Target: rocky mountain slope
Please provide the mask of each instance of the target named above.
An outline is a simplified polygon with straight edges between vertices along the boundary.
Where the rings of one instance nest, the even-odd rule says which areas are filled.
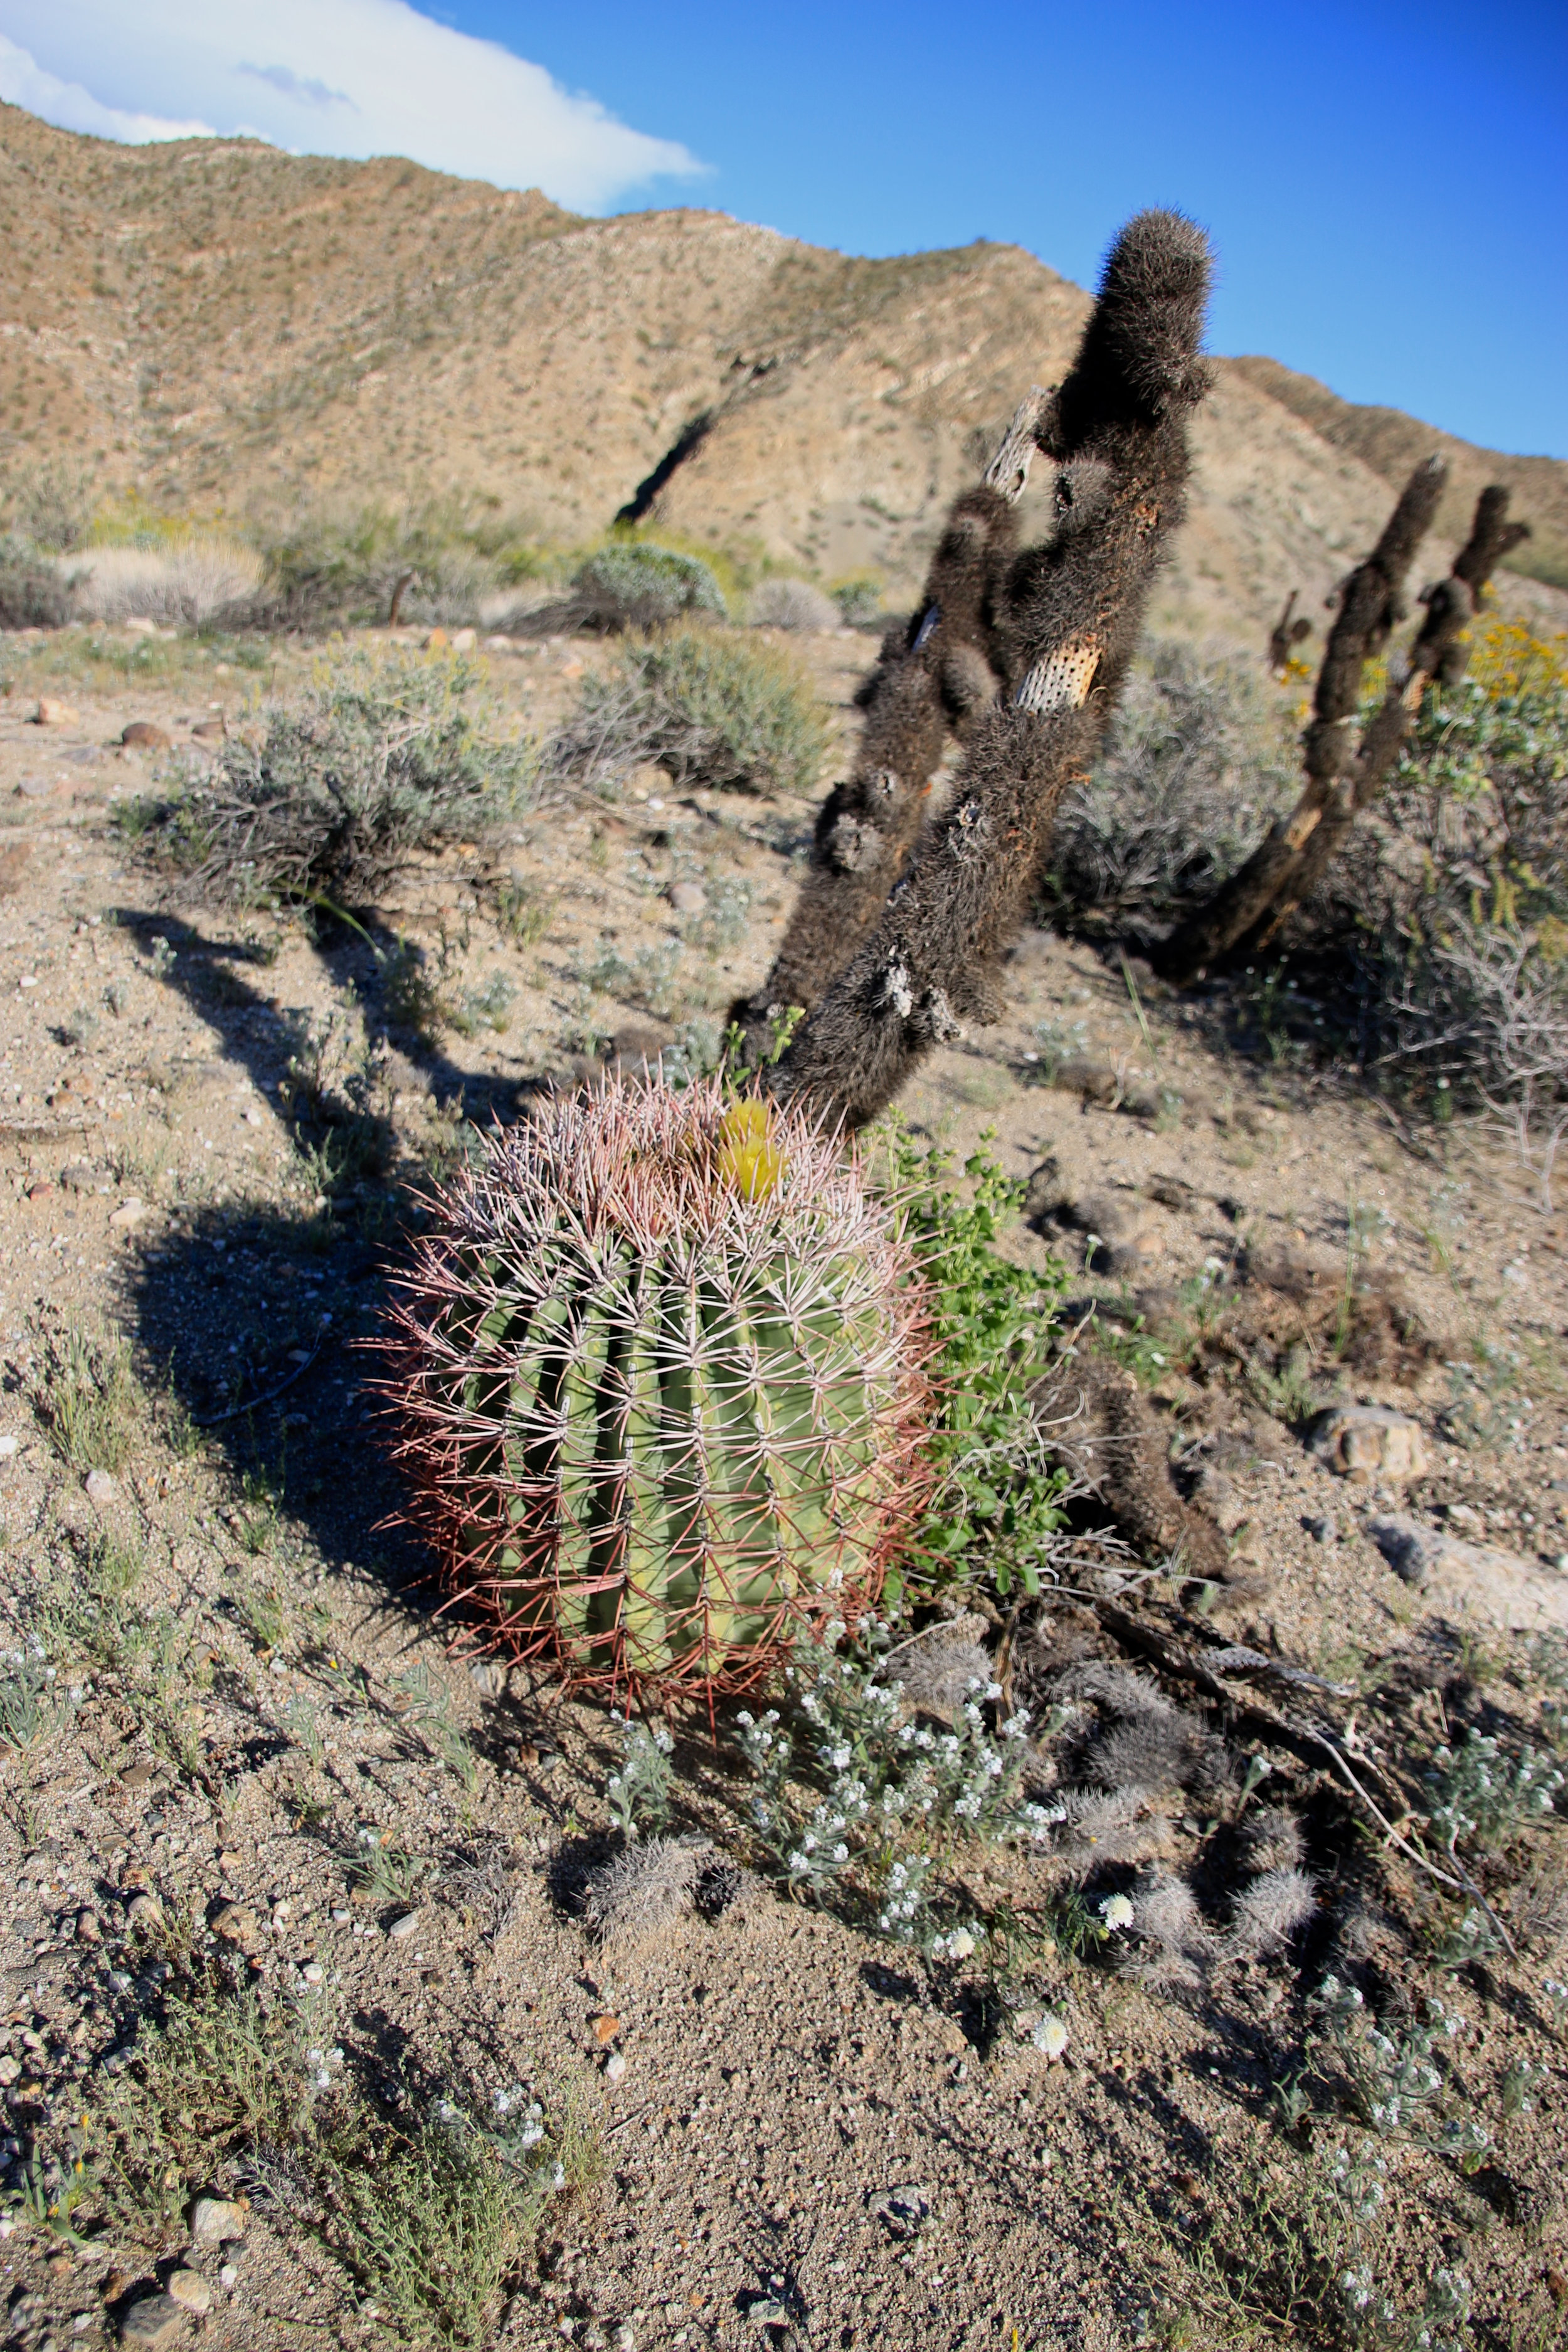
[[[628,509],[701,540],[742,546],[826,578],[874,567],[895,596],[916,579],[941,512],[1028,386],[1063,372],[1089,302],[1086,293],[1017,247],[988,244],[873,262],[817,249],[720,215],[687,210],[580,220],[540,197],[442,176],[395,159],[362,163],[290,157],[252,142],[203,141],[132,149],[64,132],[0,107],[0,466],[11,473],[49,454],[86,462],[105,491],[253,525],[450,494],[546,544],[581,542]],[[1383,520],[1392,478],[1433,445],[1458,459],[1447,531],[1458,530],[1473,480],[1511,478],[1538,533],[1523,559],[1548,578],[1568,578],[1568,467],[1550,460],[1499,460],[1390,412],[1356,410],[1265,360],[1226,361],[1199,423],[1194,509],[1155,625],[1256,635],[1293,586],[1310,612]],[[1538,620],[1561,621],[1568,593],[1515,574],[1506,599]]]

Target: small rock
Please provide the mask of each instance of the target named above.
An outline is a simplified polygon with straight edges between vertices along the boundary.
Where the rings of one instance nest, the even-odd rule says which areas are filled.
[[[186,2315],[180,2305],[169,2294],[162,2294],[142,2298],[131,2307],[121,2324],[121,2341],[126,2345],[145,2347],[159,2347],[172,2343],[183,2329]]]
[[[76,1940],[89,1944],[98,1943],[101,1938],[101,1927],[97,1914],[89,1908],[84,1908],[78,1915],[75,1927]]]
[[[450,643],[452,650],[462,653],[474,651],[478,641],[477,630],[470,626],[463,626],[451,633]]]
[[[668,895],[672,909],[679,915],[693,915],[702,912],[707,905],[707,897],[702,886],[693,881],[682,880],[672,885]]]
[[[90,1501],[100,1507],[115,1502],[119,1493],[118,1480],[110,1474],[100,1468],[89,1472],[84,1482],[86,1494]]]
[[[93,1191],[97,1181],[97,1171],[89,1162],[73,1161],[66,1164],[61,1170],[59,1181],[62,1188],[79,1195]]]
[[[79,724],[79,712],[61,699],[42,696],[38,702],[34,722],[40,726],[60,726]]]
[[[244,1949],[249,1949],[258,1940],[258,1924],[254,1911],[243,1903],[221,1903],[210,1921],[213,1931],[223,1940]]]
[[[230,2241],[244,2239],[247,2217],[246,2208],[237,2202],[214,2197],[201,2197],[195,2201],[191,2213],[191,2235],[193,2246],[213,2249]]]
[[[618,2084],[626,2075],[627,2069],[627,2061],[624,2053],[617,2051],[612,2051],[606,2059],[604,2069],[605,2079],[612,2084]]]
[[[1421,1591],[1434,1606],[1463,1622],[1467,1618],[1502,1630],[1521,1630],[1550,1625],[1568,1628],[1568,1580],[1509,1551],[1471,1544],[1400,1514],[1390,1514],[1369,1520],[1365,1531],[1398,1577]]]
[[[612,2013],[604,2013],[595,2017],[591,2021],[592,2028],[595,2040],[602,2047],[613,2042],[620,2030],[620,2019]]]
[[[217,2274],[219,2284],[227,2291],[232,2291],[237,2283],[238,2273],[236,2265],[231,2263],[226,2263],[221,2266]],[[365,2305],[367,2312],[372,2308]]]
[[[149,1213],[146,1203],[137,1196],[129,1196],[110,1215],[108,1223],[110,1227],[119,1230],[132,1230],[144,1219]]]
[[[479,1659],[471,1662],[468,1669],[470,1681],[482,1697],[494,1701],[505,1696],[509,1682],[509,1670],[504,1662],[494,1659]]]
[[[163,751],[171,748],[171,738],[163,728],[154,722],[140,720],[128,723],[122,730],[120,740],[121,747]]]
[[[324,1979],[324,1969],[319,1962],[310,1961],[302,1966],[300,1972],[305,1982],[313,1985],[320,1985]]]
[[[166,2291],[170,2297],[184,2309],[198,2315],[204,2315],[211,2309],[212,2298],[211,2290],[205,2279],[196,2271],[187,2268],[179,2268],[171,2273],[166,2282]]]
[[[134,1895],[127,1908],[127,1921],[133,1929],[146,1931],[162,1926],[164,1916],[162,1902],[156,1895],[149,1892],[142,1892]]]
[[[132,1764],[121,1776],[121,1784],[132,1790],[143,1790],[154,1777],[158,1767],[150,1759],[143,1758]]]
[[[869,2200],[868,2211],[881,2221],[894,2239],[909,2239],[916,2236],[935,2210],[931,2191],[922,2184],[910,2183],[890,2188]]]
[[[16,1435],[11,1432],[0,1435],[0,1460],[8,1460],[14,1458],[18,1452],[19,1441]]]
[[[133,635],[153,636],[157,635],[157,625],[151,617],[137,615],[127,618],[121,625],[126,633]]]
[[[1335,1407],[1318,1417],[1309,1441],[1311,1453],[1338,1474],[1366,1484],[1379,1478],[1400,1482],[1426,1475],[1429,1464],[1425,1434],[1418,1422],[1393,1408],[1376,1406]]]
[[[194,726],[191,730],[193,740],[205,744],[219,742],[226,739],[227,730],[226,721],[219,718],[201,722]]]
[[[424,650],[439,651],[447,649],[450,643],[448,633],[443,628],[437,625],[430,630],[426,635],[423,641]]]
[[[1078,1093],[1087,1100],[1107,1105],[1115,1101],[1120,1091],[1120,1077],[1114,1066],[1082,1056],[1068,1056],[1058,1066],[1053,1083],[1060,1090]]]
[[[18,2079],[21,2071],[20,2063],[16,2057],[8,2053],[0,2057],[0,2085],[9,2086]]]
[[[51,1181],[45,1181],[27,1185],[26,1196],[30,1202],[51,1196],[56,1189]]]
[[[394,1920],[386,1930],[388,1940],[398,1941],[408,1940],[416,1932],[418,1925],[419,1916],[418,1912],[409,1912]]]

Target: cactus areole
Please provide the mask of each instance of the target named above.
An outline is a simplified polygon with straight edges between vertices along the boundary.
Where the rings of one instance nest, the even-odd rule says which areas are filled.
[[[513,1655],[553,1659],[570,1682],[637,1698],[746,1686],[805,1631],[868,1607],[922,1495],[928,1318],[910,1252],[841,1141],[805,1114],[726,1095],[717,1080],[678,1090],[655,1082],[620,1083],[546,1104],[527,1122],[488,1138],[481,1159],[431,1200],[435,1216],[396,1291],[394,1373],[383,1387],[397,1409],[399,1454],[415,1486],[411,1515],[437,1545],[449,1594],[477,1609]]]

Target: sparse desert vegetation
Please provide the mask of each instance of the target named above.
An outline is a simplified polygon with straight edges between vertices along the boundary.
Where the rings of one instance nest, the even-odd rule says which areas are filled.
[[[1134,560],[1100,547],[1093,617],[1130,671],[1109,733],[1076,610],[996,583],[963,602],[973,539],[939,539],[922,601],[880,613],[902,574],[821,551],[802,572],[652,522],[558,535],[462,500],[250,538],[232,576],[212,547],[42,467],[0,555],[0,1125],[9,1214],[0,1244],[0,1808],[4,2230],[18,2341],[659,2346],[1543,2347],[1561,2336],[1568,1961],[1568,1289],[1563,1265],[1563,641],[1485,601],[1457,670],[1424,685],[1382,797],[1268,950],[1176,986],[1159,950],[1296,803],[1315,648],[1269,667],[1263,630],[1177,634]],[[942,1012],[954,901],[988,908],[991,992]],[[900,871],[929,894],[889,950],[876,841],[902,757]],[[828,910],[812,1003],[770,991],[800,905]],[[1161,362],[1183,393],[1142,426],[1175,482],[1196,319]],[[1039,447],[1039,468],[1153,464],[1091,410],[1084,448]],[[1353,723],[1373,725],[1416,622],[1356,666]],[[1003,730],[1043,756],[1000,848]],[[851,1170],[822,1106],[848,1073],[864,1121]],[[990,550],[1041,521],[987,485]],[[304,166],[346,205],[358,166]],[[903,264],[853,294],[896,306]],[[909,1032],[892,1085],[877,1024]]]

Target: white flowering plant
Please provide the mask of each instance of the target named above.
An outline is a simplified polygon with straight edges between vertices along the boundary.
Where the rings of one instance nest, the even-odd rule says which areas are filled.
[[[622,1749],[621,1764],[606,1780],[606,1796],[614,1822],[626,1841],[635,1840],[644,1827],[659,1828],[668,1817],[671,1801],[673,1737],[664,1724],[647,1725],[614,1711],[610,1719],[619,1734]]]
[[[1478,1846],[1491,1853],[1502,1850],[1524,1829],[1556,1814],[1556,1799],[1568,1782],[1568,1775],[1551,1759],[1527,1744],[1517,1758],[1509,1756],[1497,1738],[1471,1733],[1456,1748],[1439,1747],[1427,1777],[1434,1799],[1428,1816],[1432,1828],[1452,1853],[1459,1846]]]
[[[937,1856],[964,1834],[998,1842],[1043,1843],[1060,1816],[1058,1809],[1030,1801],[1024,1791],[1030,1760],[1027,1715],[1016,1711],[987,1721],[1002,1696],[998,1684],[973,1680],[947,1730],[906,1717],[902,1693],[885,1675],[889,1628],[874,1620],[860,1626],[853,1651],[834,1648],[846,1629],[830,1624],[825,1647],[802,1647],[784,1675],[783,1707],[742,1711],[732,1719],[739,1746],[754,1779],[752,1821],[792,1890],[825,1891],[841,1881],[877,1931],[941,1959],[967,1958],[980,1932],[976,1923],[932,1916]],[[800,1798],[808,1789],[816,1800],[807,1809]]]

